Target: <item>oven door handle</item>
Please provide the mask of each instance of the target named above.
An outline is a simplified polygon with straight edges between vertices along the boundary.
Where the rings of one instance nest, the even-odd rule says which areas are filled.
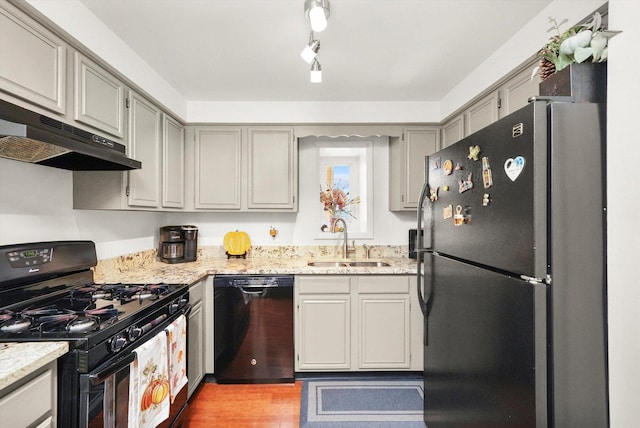
[[[135,352],[131,352],[131,353],[124,357],[114,362],[109,362],[97,368],[96,370],[89,374],[89,378],[90,382],[94,385],[98,385],[104,382],[108,378],[112,375],[120,371],[132,363],[136,358]]]
[[[186,317],[188,318],[191,313],[192,309],[192,305],[191,304],[187,304],[183,309],[182,314]]]

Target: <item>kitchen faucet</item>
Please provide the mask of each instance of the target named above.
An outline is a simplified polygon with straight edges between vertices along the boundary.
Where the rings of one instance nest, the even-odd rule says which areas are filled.
[[[345,259],[348,258],[349,249],[348,249],[347,226],[346,221],[342,218],[337,218],[333,224],[330,229],[331,233],[335,233],[336,232],[336,228],[338,223],[341,222],[343,226],[343,239],[344,239],[342,251],[343,255],[341,256]]]

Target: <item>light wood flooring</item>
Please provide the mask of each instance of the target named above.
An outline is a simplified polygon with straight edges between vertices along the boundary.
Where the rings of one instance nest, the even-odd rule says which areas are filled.
[[[298,428],[300,418],[300,402],[302,387],[302,380],[291,384],[276,384],[222,385],[215,383],[203,383],[190,399],[186,421],[186,426],[190,428],[232,427],[237,428]]]

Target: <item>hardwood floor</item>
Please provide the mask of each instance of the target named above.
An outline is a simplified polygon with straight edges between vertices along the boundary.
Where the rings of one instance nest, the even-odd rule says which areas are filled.
[[[237,428],[294,428],[299,426],[300,414],[300,402],[302,386],[302,380],[291,384],[278,384],[222,385],[215,383],[203,383],[190,400],[186,420],[186,426],[190,428],[230,427]]]

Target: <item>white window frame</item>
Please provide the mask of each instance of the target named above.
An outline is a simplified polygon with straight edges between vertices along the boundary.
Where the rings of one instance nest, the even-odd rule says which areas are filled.
[[[318,180],[317,193],[317,210],[313,216],[317,221],[319,226],[327,222],[319,198],[320,185],[324,186],[325,169],[327,165],[351,165],[351,175],[358,174],[350,184],[350,197],[360,196],[362,202],[353,210],[357,220],[348,221],[347,231],[349,240],[358,239],[373,239],[373,141],[347,141],[339,139],[319,139],[314,142],[315,166],[315,176]],[[324,231],[317,234],[315,239],[341,239],[343,232],[332,233]]]

